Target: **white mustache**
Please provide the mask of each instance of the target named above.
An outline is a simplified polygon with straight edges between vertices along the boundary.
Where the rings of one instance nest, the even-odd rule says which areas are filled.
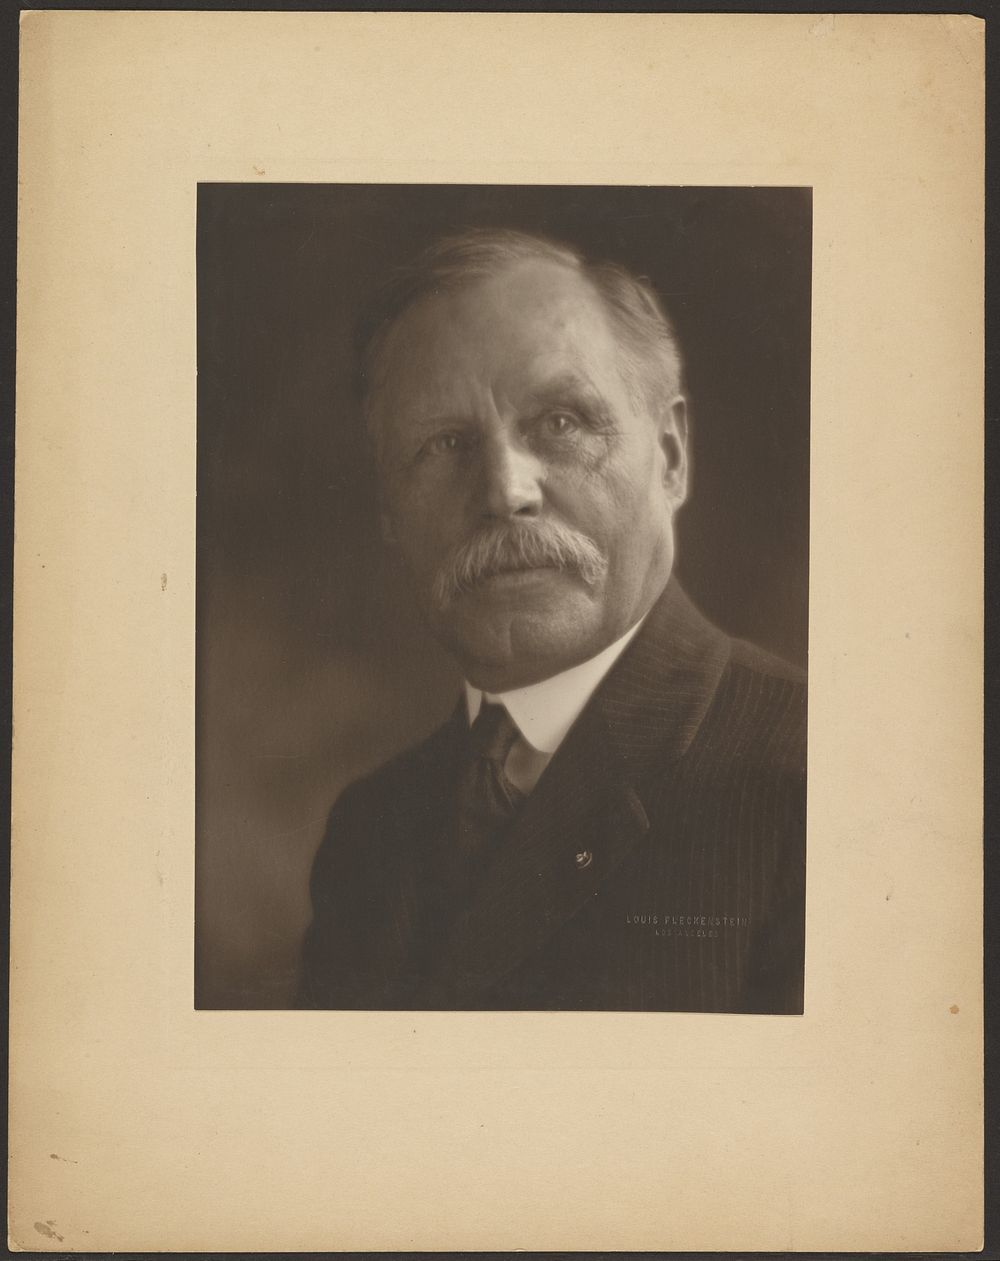
[[[433,596],[438,607],[445,607],[457,596],[468,591],[484,580],[501,572],[547,567],[574,570],[588,586],[593,586],[607,573],[607,560],[592,539],[556,521],[546,521],[536,525],[516,524],[498,525],[484,529],[459,546],[438,573],[433,585]]]

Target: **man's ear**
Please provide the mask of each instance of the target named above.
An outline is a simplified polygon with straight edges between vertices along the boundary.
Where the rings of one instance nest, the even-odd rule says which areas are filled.
[[[688,483],[688,416],[686,399],[679,395],[673,398],[665,410],[660,422],[659,441],[663,455],[662,468],[662,480],[672,505],[676,509],[686,500]]]

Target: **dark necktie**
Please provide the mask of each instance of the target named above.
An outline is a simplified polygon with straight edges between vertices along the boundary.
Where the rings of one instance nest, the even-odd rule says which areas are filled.
[[[519,734],[518,728],[502,705],[484,702],[470,730],[468,752],[457,792],[456,840],[460,850],[469,858],[484,858],[495,840],[504,829],[523,797],[506,776],[504,766],[508,755]]]

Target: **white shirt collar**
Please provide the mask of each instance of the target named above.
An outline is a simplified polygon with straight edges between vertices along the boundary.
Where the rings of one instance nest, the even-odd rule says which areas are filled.
[[[504,693],[485,693],[469,684],[465,684],[467,709],[470,724],[475,720],[483,699],[504,704],[524,739],[537,751],[548,754],[555,752],[597,688],[639,629],[644,619],[640,620],[621,637],[594,657],[546,680]]]

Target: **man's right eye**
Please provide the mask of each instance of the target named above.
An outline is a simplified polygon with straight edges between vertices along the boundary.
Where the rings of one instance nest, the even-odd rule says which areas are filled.
[[[421,449],[421,454],[430,455],[447,455],[457,453],[465,447],[466,441],[461,434],[453,431],[445,431],[434,435],[426,441]]]

